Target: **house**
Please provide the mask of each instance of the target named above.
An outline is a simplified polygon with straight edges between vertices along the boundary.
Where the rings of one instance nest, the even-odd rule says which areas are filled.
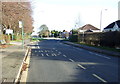
[[[80,32],[100,32],[100,29],[99,29],[95,27],[90,24],[87,24],[77,30]]]
[[[116,31],[120,31],[120,20],[118,20],[110,24],[106,27],[104,28],[103,32]]]

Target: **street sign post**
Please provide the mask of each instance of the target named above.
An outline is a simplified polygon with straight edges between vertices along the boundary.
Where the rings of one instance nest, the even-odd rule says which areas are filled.
[[[24,50],[24,29],[23,22],[21,21],[19,21],[19,28],[22,28],[22,46]]]

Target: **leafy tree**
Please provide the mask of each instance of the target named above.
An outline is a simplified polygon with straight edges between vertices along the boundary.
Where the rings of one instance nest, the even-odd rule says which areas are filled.
[[[49,35],[49,31],[48,27],[44,24],[40,26],[40,29],[39,36],[48,37]]]

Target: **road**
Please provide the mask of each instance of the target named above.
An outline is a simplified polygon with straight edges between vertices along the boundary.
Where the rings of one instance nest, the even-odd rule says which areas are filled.
[[[118,62],[119,58],[100,54],[79,48],[72,46],[64,44],[59,40],[45,40],[43,41],[31,46],[32,49],[31,52],[30,69],[29,67],[28,73],[27,82],[118,82]]]

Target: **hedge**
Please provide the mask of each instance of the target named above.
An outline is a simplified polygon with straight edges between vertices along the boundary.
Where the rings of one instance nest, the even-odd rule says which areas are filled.
[[[78,35],[76,34],[74,35],[70,35],[69,37],[69,41],[74,42],[78,42]]]
[[[78,36],[78,42],[83,42],[87,44],[98,46],[102,46],[113,47],[120,47],[120,32],[114,31],[116,32],[102,32],[92,33],[94,32],[90,33],[87,32],[83,34],[81,32]]]

